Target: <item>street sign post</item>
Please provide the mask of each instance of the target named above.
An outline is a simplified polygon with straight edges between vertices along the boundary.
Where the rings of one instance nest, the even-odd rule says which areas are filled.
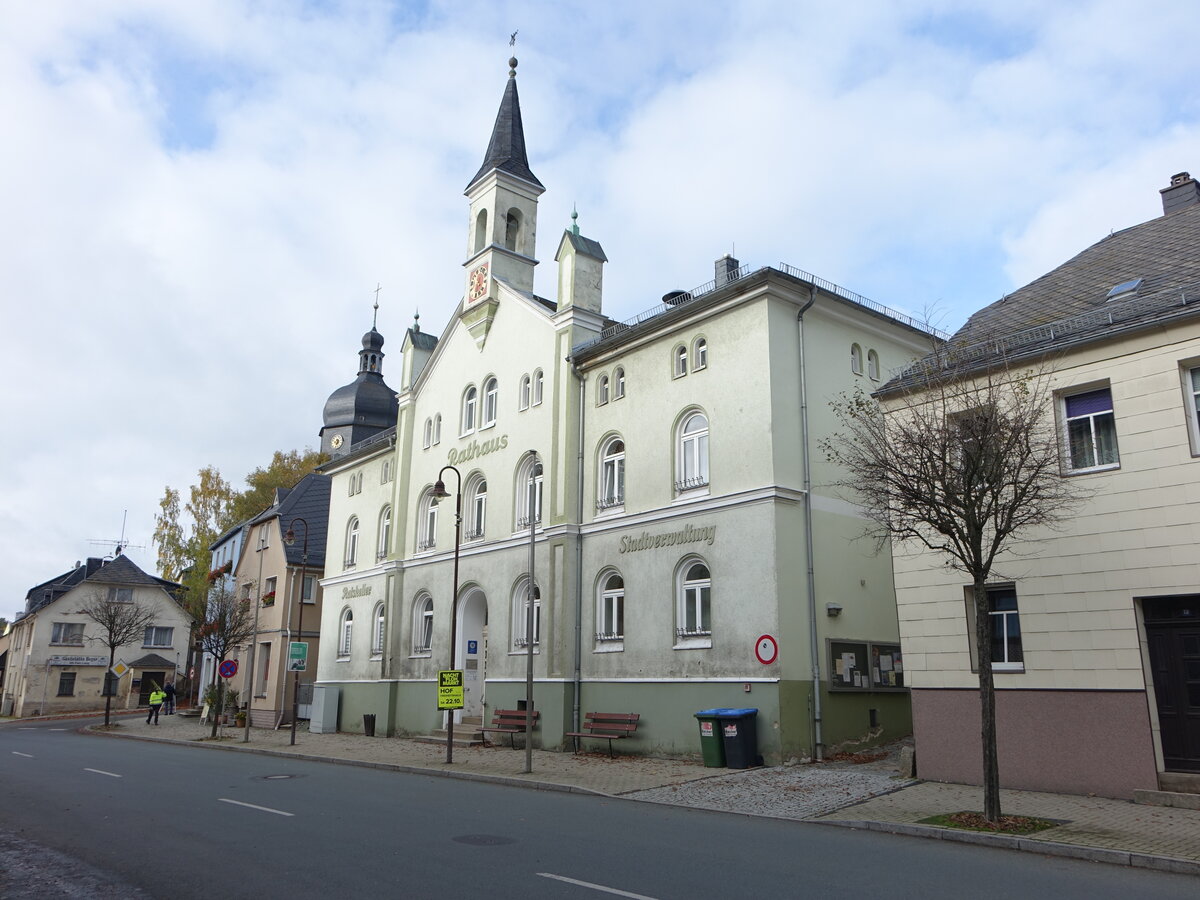
[[[221,677],[228,679],[236,675],[238,668],[238,662],[235,660],[225,660],[220,664],[218,672]]]
[[[439,670],[438,675],[437,709],[442,710],[452,710],[464,708],[464,679],[462,670]]]
[[[119,679],[123,677],[131,668],[123,661],[117,661],[109,670],[113,676]]]
[[[289,642],[289,649],[288,663],[287,672],[302,672],[306,671],[308,644],[307,642]]]

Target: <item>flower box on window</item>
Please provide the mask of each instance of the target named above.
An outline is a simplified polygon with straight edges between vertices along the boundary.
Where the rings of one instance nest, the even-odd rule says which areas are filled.
[[[262,595],[261,600],[263,606],[273,606],[276,595],[276,591],[269,591]]]

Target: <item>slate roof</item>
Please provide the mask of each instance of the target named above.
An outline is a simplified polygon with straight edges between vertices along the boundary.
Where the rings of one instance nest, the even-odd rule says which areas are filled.
[[[1095,341],[1172,320],[1200,315],[1200,203],[1111,234],[1041,277],[975,313],[950,339],[950,359],[961,372],[980,369],[1001,357],[1010,360]],[[879,393],[886,394],[918,379],[920,364],[885,385]],[[1138,279],[1142,281],[1133,292],[1109,299],[1112,288]]]
[[[85,582],[112,585],[140,585],[160,587],[178,601],[179,584],[146,573],[124,555],[120,555],[109,561],[98,558],[90,558],[66,573],[30,589],[26,595],[26,613],[31,613],[48,605],[73,588]]]
[[[280,492],[278,502],[250,520],[250,525],[279,518],[281,536],[295,517],[300,517],[307,523],[308,529],[308,568],[323,569],[324,565],[330,494],[331,476],[310,472],[291,488]],[[304,532],[302,524],[297,530],[296,541],[293,545],[284,545],[286,559],[289,565],[299,566],[302,561],[304,546]]]
[[[436,348],[439,339],[433,334],[420,331],[417,327],[410,327],[407,332],[409,340],[414,347],[421,350],[430,351]]]
[[[132,668],[159,668],[176,669],[176,663],[166,659],[158,654],[150,653],[128,664]]]
[[[483,164],[468,184],[467,191],[479,180],[494,169],[502,171],[544,188],[529,167],[515,75],[516,59],[510,61],[510,72]]]
[[[568,228],[564,233],[564,237],[569,240],[576,252],[584,254],[601,261],[607,262],[608,260],[599,242],[581,235],[575,233]]]

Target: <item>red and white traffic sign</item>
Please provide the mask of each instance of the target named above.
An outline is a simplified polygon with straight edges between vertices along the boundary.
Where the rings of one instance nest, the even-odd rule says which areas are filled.
[[[233,677],[238,672],[238,662],[235,660],[226,660],[221,663],[218,671],[221,677],[228,679]]]
[[[778,645],[776,639],[767,633],[758,638],[755,649],[755,655],[759,662],[764,665],[769,665],[775,662],[778,656]]]

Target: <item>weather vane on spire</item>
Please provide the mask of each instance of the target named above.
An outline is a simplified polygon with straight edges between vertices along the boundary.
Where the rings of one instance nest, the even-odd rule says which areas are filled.
[[[519,31],[514,31],[510,36],[510,41],[509,43],[510,47],[515,46],[516,41]]]
[[[381,290],[381,284],[377,281],[377,287],[374,292],[375,294],[375,300],[373,306],[374,311],[373,318],[372,330],[376,330],[377,320],[377,314],[379,307],[379,294]]]

